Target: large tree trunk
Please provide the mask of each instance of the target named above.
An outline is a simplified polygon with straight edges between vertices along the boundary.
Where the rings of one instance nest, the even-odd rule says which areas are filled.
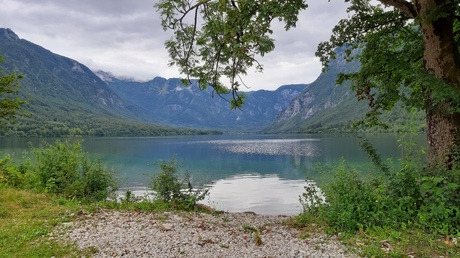
[[[447,84],[446,86],[451,93],[460,93],[460,63],[458,50],[454,39],[453,28],[455,13],[455,4],[448,4],[443,0],[420,0],[415,2],[419,16],[424,39],[424,54],[423,58],[425,71],[441,79]],[[427,123],[428,152],[427,161],[427,165],[429,170],[434,174],[442,166],[443,169],[451,169],[458,162],[460,137],[460,113],[458,111],[452,111],[451,107],[459,101],[458,99],[447,99],[439,103],[435,99],[431,93],[434,92],[438,93],[439,89],[435,90],[427,89],[427,95],[426,99],[427,107],[426,117]],[[438,12],[432,10],[441,10],[442,15]]]
[[[450,115],[446,114],[446,105],[443,103],[430,110],[427,110],[426,118],[427,122],[427,133],[428,147],[427,166],[430,173],[434,174],[442,171],[446,169],[451,170],[459,158],[459,146],[460,140],[459,136],[460,128],[460,114],[456,113]]]

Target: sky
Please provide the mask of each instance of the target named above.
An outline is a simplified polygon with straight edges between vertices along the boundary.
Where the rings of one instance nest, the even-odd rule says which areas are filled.
[[[166,78],[181,77],[177,67],[167,65],[169,60],[168,54],[164,47],[164,42],[171,37],[172,32],[165,32],[161,26],[159,15],[154,7],[156,0],[0,0],[0,27],[12,29],[20,38],[28,40],[53,52],[73,59],[87,66],[94,71],[101,70],[120,76],[130,77],[140,81],[150,80],[157,76]],[[283,28],[282,24],[274,23],[275,50],[259,60],[264,66],[264,73],[258,73],[255,68],[249,69],[244,81],[248,88],[242,88],[243,92],[263,89],[273,90],[283,85],[313,82],[321,73],[321,64],[318,58],[314,56],[318,43],[329,39],[333,26],[341,19],[346,17],[346,6],[343,0],[309,0],[309,8],[301,13],[296,27],[287,32]]]

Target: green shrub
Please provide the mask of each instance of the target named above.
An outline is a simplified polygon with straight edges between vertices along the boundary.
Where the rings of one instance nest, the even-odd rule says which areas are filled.
[[[157,199],[171,204],[176,207],[174,208],[195,209],[196,203],[204,199],[208,193],[208,189],[194,189],[191,183],[189,174],[186,172],[183,179],[178,176],[178,166],[176,158],[174,156],[169,162],[161,161],[157,164],[161,171],[151,177],[150,187],[155,193]]]
[[[460,235],[460,179],[460,170],[450,170],[443,177],[425,176],[421,178],[421,182],[420,191],[421,189],[422,202],[419,209],[418,216],[419,221],[423,226],[431,231],[442,234],[447,234],[455,232]]]
[[[455,169],[430,173],[423,167],[424,161],[421,155],[415,155],[413,143],[404,143],[402,147],[406,156],[400,160],[401,167],[394,172],[384,171],[379,175],[375,175],[366,180],[360,177],[360,172],[349,166],[343,161],[337,166],[332,169],[333,178],[330,182],[321,187],[322,192],[314,191],[308,184],[305,193],[301,196],[301,200],[304,205],[304,214],[322,217],[334,232],[342,232],[353,233],[360,229],[366,229],[376,227],[390,227],[394,229],[404,228],[411,224],[432,233],[447,235],[460,235],[460,169]],[[318,202],[318,198],[325,195],[325,202]],[[384,164],[380,163],[377,167],[380,171]]]
[[[25,165],[26,163],[16,166],[11,160],[11,155],[7,155],[0,159],[0,184],[4,184],[16,188],[25,188],[29,187],[30,181],[30,175],[27,170],[28,166]]]
[[[71,143],[68,139],[64,142],[57,140],[54,145],[47,145],[47,147],[33,148],[33,152],[37,163],[32,165],[37,177],[38,183],[38,187],[46,192],[65,196],[67,198],[74,198],[87,201],[102,200],[106,198],[115,191],[118,185],[113,173],[106,170],[100,159],[90,159],[87,153],[83,152],[80,142]]]
[[[163,201],[168,202],[181,198],[181,192],[183,184],[179,178],[177,174],[177,170],[176,159],[174,158],[169,161],[170,162],[162,161],[157,164],[161,171],[161,172],[157,174],[152,176],[150,186],[155,192],[157,198]]]
[[[354,232],[361,228],[366,228],[372,225],[383,225],[388,223],[384,213],[384,209],[381,205],[384,197],[383,193],[384,189],[382,183],[381,178],[374,178],[370,180],[364,180],[359,177],[359,172],[355,169],[348,166],[343,159],[339,165],[333,168],[333,177],[331,182],[322,187],[322,193],[312,191],[308,185],[302,200],[305,212],[311,213],[313,212],[325,220],[333,231],[348,232]],[[325,201],[321,202],[322,195],[325,195]],[[311,198],[316,198],[315,202],[311,203]]]

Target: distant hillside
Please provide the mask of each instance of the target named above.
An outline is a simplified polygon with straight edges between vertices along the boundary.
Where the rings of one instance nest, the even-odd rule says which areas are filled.
[[[231,110],[228,102],[216,94],[210,89],[201,91],[194,83],[190,86],[184,86],[178,78],[168,79],[157,77],[147,82],[138,82],[127,79],[119,79],[106,72],[98,71],[97,74],[120,96],[124,99],[134,103],[147,112],[149,119],[154,122],[177,127],[212,129],[231,131],[258,131],[270,124],[275,118],[306,86],[305,84],[283,86],[274,91],[267,91],[263,90],[246,92],[246,102],[241,110]],[[230,99],[229,95],[223,97]]]
[[[0,53],[6,61],[0,64],[0,68],[7,73],[15,71],[25,76],[20,81],[20,97],[31,101],[25,107],[25,111],[32,114],[32,116],[19,118],[17,123],[7,128],[3,133],[7,135],[32,136],[87,135],[152,135],[175,134],[187,131],[155,126],[146,124],[150,121],[148,114],[138,106],[121,98],[103,81],[85,66],[77,61],[55,54],[35,44],[20,38],[10,29],[0,29]]]
[[[262,91],[247,92],[246,103],[241,110],[230,110],[230,104],[215,94],[211,90],[201,91],[196,86],[184,87],[179,79],[166,79],[158,77],[148,82],[137,82],[128,78],[117,78],[105,72],[94,73],[81,63],[66,57],[55,54],[44,48],[19,37],[9,29],[0,29],[0,53],[6,61],[0,64],[0,68],[6,72],[16,71],[25,77],[21,80],[20,96],[31,101],[25,107],[25,111],[34,115],[19,118],[16,124],[7,127],[2,133],[3,135],[34,136],[89,135],[99,136],[108,135],[151,135],[197,133],[196,129],[235,131],[258,131],[270,124],[280,112],[304,89],[307,85],[293,85],[283,86],[275,91]]]
[[[348,62],[343,58],[344,54],[344,49],[340,47],[337,51],[337,58],[329,63],[329,69],[324,72],[288,105],[286,109],[279,114],[272,124],[265,128],[262,132],[269,133],[307,133],[330,132],[345,132],[350,130],[353,123],[363,118],[369,109],[366,101],[358,101],[355,96],[355,92],[349,89],[350,84],[348,81],[342,85],[336,85],[336,81],[338,73],[347,73],[356,71],[360,68],[358,61]],[[392,126],[391,131],[399,131],[407,122],[409,118],[407,113],[401,106],[397,106],[392,112],[385,113],[382,117],[382,121]],[[415,117],[418,131],[422,131],[425,125],[422,111]],[[374,131],[380,129],[365,129],[368,131]]]

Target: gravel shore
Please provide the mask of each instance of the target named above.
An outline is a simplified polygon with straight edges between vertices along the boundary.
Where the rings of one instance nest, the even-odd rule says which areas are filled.
[[[98,251],[94,257],[357,257],[357,255],[346,251],[346,247],[340,245],[339,241],[333,237],[315,233],[310,233],[307,237],[299,231],[281,224],[289,217],[283,216],[266,216],[249,213],[229,213],[211,214],[187,212],[172,212],[156,213],[104,210],[91,214],[84,214],[73,222],[63,223],[58,234],[66,239],[77,243],[78,247],[82,249],[91,248]]]

